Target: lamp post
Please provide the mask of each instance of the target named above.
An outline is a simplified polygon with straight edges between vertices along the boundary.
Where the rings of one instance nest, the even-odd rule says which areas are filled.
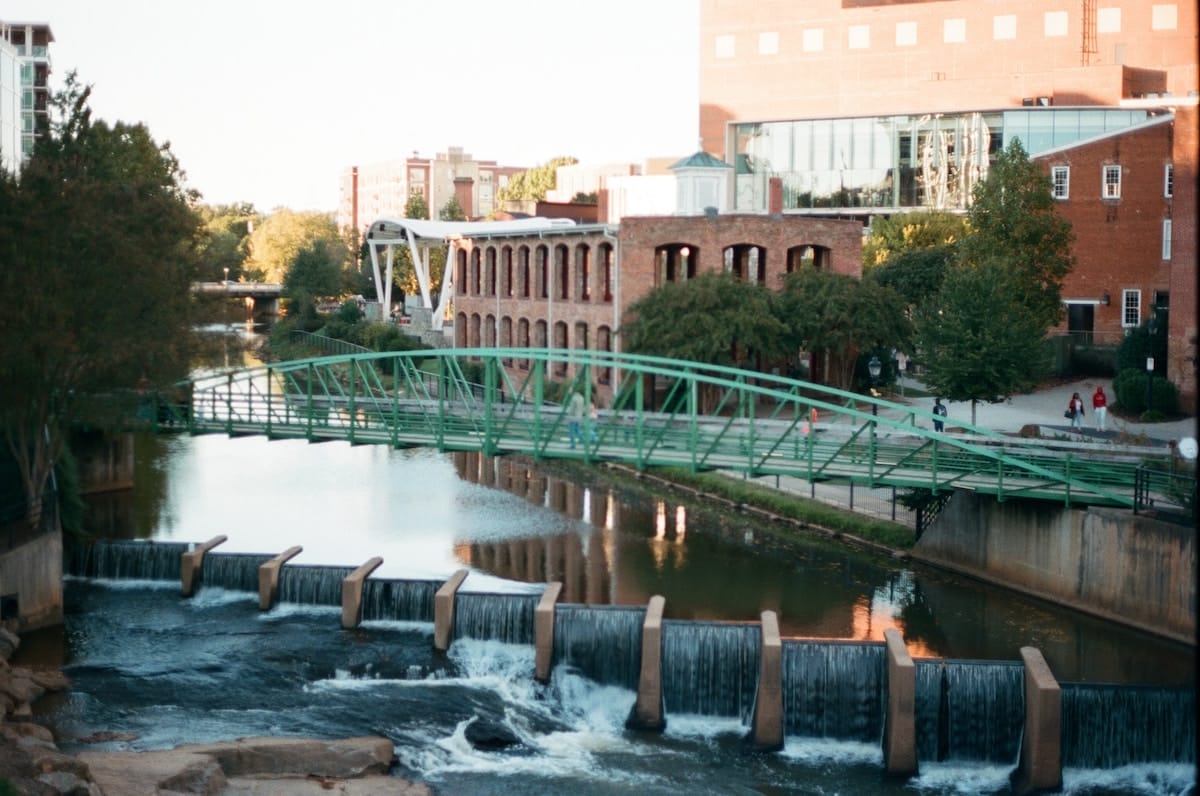
[[[1147,382],[1146,397],[1146,411],[1150,411],[1152,407],[1152,385],[1155,362],[1153,356],[1147,356],[1146,361]],[[1157,330],[1157,317],[1153,313],[1147,324],[1147,351],[1153,351],[1153,339]]]
[[[229,271],[229,267],[223,267],[224,275],[224,282],[227,287],[229,280],[228,277]]]
[[[882,365],[877,356],[872,356],[868,363],[868,371],[871,381],[871,394],[874,399],[878,394],[875,388],[881,373]],[[872,404],[871,439],[872,448],[874,448],[875,443],[877,420],[873,419],[878,416],[878,405],[873,400]]]

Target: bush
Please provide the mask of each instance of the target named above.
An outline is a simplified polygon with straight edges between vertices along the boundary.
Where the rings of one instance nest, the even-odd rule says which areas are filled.
[[[1113,381],[1113,388],[1118,405],[1126,411],[1139,414],[1150,410],[1155,411],[1164,417],[1174,415],[1178,409],[1178,389],[1171,381],[1156,375],[1151,386],[1151,407],[1146,405],[1147,376],[1145,371],[1131,368],[1119,372]]]
[[[1117,348],[1108,347],[1073,347],[1070,356],[1070,370],[1074,375],[1089,377],[1111,377],[1117,372],[1116,365]]]
[[[1129,330],[1119,347],[1116,356],[1116,369],[1118,373],[1127,370],[1144,370],[1147,357],[1154,357],[1157,363],[1166,363],[1167,351],[1167,324],[1164,319],[1155,322],[1155,331],[1152,335],[1149,330],[1150,320],[1137,328]]]

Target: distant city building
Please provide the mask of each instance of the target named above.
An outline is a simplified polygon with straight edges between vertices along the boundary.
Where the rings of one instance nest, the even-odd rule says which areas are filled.
[[[467,218],[484,218],[494,211],[496,193],[516,174],[526,171],[526,167],[499,166],[495,161],[476,160],[461,147],[452,147],[432,158],[420,157],[414,152],[411,157],[352,167],[344,171],[340,179],[337,222],[340,229],[354,229],[361,235],[370,222],[379,217],[401,218],[410,197],[417,194],[425,199],[431,217],[435,220],[452,197],[457,198]]]
[[[49,45],[55,40],[47,23],[19,23],[0,21],[0,162],[5,170],[15,174],[32,153],[36,137],[44,131],[48,123],[50,59]]]

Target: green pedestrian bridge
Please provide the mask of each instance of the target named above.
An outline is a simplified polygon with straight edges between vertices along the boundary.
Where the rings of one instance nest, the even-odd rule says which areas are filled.
[[[1146,479],[1147,450],[1111,449],[1019,438],[960,423],[951,433],[933,432],[933,414],[901,404],[795,379],[713,365],[621,353],[530,348],[485,348],[353,353],[280,362],[256,368],[197,376],[168,396],[155,396],[154,423],[159,430],[383,445],[576,460],[622,462],[640,469],[664,466],[863,485],[948,491],[969,490],[996,497],[1047,500],[1065,504],[1132,507],[1170,485]],[[569,394],[582,393],[586,407],[601,384],[612,388],[612,400],[581,418],[571,416]],[[578,445],[571,434],[572,422],[579,423]]]

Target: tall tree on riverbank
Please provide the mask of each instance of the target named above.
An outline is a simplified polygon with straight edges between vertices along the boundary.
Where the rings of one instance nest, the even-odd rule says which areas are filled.
[[[93,120],[88,104],[90,89],[79,84],[72,73],[52,102],[52,126],[37,144],[18,180],[0,179],[0,289],[7,308],[0,317],[0,429],[21,473],[30,523],[39,522],[42,495],[71,427],[103,424],[119,396],[132,396],[138,383],[160,384],[184,375],[191,336],[190,286],[195,274],[195,245],[200,221],[193,209],[195,196],[184,187],[184,173],[167,145],[158,145],[144,126]]]

